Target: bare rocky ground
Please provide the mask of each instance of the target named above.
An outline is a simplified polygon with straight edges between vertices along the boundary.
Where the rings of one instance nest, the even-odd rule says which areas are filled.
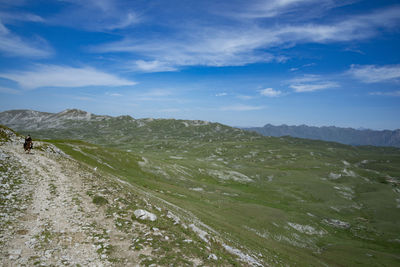
[[[126,189],[129,185],[119,181],[104,178],[97,170],[92,170],[75,161],[53,146],[45,143],[35,143],[36,148],[28,155],[22,149],[22,139],[13,135],[9,142],[0,142],[0,266],[165,266],[171,265],[178,266],[221,265],[226,266],[235,261],[229,256],[221,256],[221,252],[214,252],[213,248],[219,245],[209,238],[204,243],[191,229],[195,228],[193,224],[188,227],[183,223],[169,210],[151,204],[131,191]],[[135,213],[139,208],[150,212],[157,218],[157,222],[135,219]],[[171,225],[180,228],[176,232],[165,223],[170,221]]]

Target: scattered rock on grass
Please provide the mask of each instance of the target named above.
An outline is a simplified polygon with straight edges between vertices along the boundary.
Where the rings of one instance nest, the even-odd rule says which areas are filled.
[[[146,220],[154,221],[157,220],[157,216],[156,215],[145,210],[139,209],[134,211],[134,214],[137,219]]]

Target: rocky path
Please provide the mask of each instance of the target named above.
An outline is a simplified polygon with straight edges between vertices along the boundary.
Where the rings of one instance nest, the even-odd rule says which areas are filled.
[[[124,231],[117,228],[114,221],[114,216],[107,216],[106,211],[101,205],[94,204],[93,197],[89,196],[92,189],[96,187],[101,191],[101,183],[93,184],[92,174],[79,168],[78,164],[64,155],[54,147],[50,146],[44,151],[36,150],[28,154],[24,153],[19,142],[10,142],[0,146],[1,160],[1,192],[2,196],[1,209],[0,261],[2,266],[34,265],[45,266],[106,266],[125,265],[128,261],[130,266],[136,266],[139,262],[138,255],[151,255],[151,249],[147,248],[137,251],[130,249],[133,231]],[[136,234],[147,227],[136,221],[131,229],[136,229]],[[106,198],[98,197],[106,201]]]

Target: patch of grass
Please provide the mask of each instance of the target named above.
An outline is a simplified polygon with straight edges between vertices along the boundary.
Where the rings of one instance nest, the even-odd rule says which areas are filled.
[[[101,196],[97,195],[93,196],[92,202],[95,204],[100,206],[108,204],[108,200],[105,198]]]
[[[49,190],[52,195],[55,196],[57,195],[57,189],[56,185],[55,185],[52,183],[50,183],[49,186]]]

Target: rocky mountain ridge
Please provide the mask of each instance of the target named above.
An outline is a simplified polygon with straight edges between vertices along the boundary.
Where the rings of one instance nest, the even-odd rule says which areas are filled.
[[[177,140],[189,142],[193,140],[197,140],[206,141],[218,139],[231,139],[235,138],[239,139],[244,136],[260,136],[256,134],[239,129],[230,127],[217,123],[211,123],[207,121],[193,120],[157,119],[148,118],[146,119],[135,119],[127,115],[115,117],[95,115],[81,110],[72,109],[63,111],[59,113],[49,113],[27,110],[21,110],[5,111],[0,113],[0,123],[16,130],[24,134],[32,134],[35,138],[54,139],[72,139],[83,140],[98,144],[106,145],[105,144],[125,146],[137,144],[141,142],[148,143],[150,140],[154,144],[172,140]]]
[[[123,115],[115,117],[106,115],[98,115],[78,109],[67,109],[58,113],[51,113],[32,110],[12,110],[0,112],[0,124],[6,125],[11,128],[17,130],[23,129],[26,130],[40,130],[45,129],[69,127],[67,123],[72,121],[81,122],[95,122],[117,120],[134,123],[139,127],[143,127],[147,123],[155,121],[161,121],[169,119],[155,119],[151,118],[135,119],[128,115]],[[185,127],[206,125],[211,124],[206,121],[194,120],[182,120],[182,123]]]
[[[86,121],[94,121],[107,120],[111,118],[110,116],[103,116],[95,115],[91,113],[84,111],[76,109],[68,109],[58,113],[53,113],[43,112],[31,110],[15,110],[5,111],[0,113],[0,123],[8,126],[16,130],[18,130],[22,128],[35,130],[42,129],[63,127],[64,123],[69,120]]]
[[[294,126],[283,125],[277,126],[267,124],[262,127],[255,127],[243,128],[247,130],[256,132],[266,136],[275,136],[273,137],[290,136],[300,138],[337,142],[350,145],[363,145],[386,146],[400,147],[400,129],[394,130],[387,130],[379,131],[367,129],[361,129],[345,128],[330,126],[317,127],[304,125]]]

